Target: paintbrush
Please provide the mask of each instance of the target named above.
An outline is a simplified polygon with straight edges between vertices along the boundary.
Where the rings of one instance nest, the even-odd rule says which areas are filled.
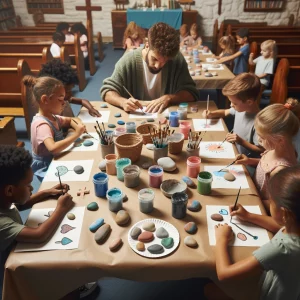
[[[125,86],[123,86],[124,89],[131,98],[134,98],[132,94],[131,96],[131,93],[127,90]],[[141,111],[143,115],[147,115],[146,114],[141,107]]]
[[[207,116],[209,105],[209,96],[208,94],[207,101],[207,108],[206,112],[207,110],[206,117],[206,128],[207,126]]]
[[[60,173],[57,167],[57,172],[58,176],[61,189],[62,193],[63,196],[64,194],[63,188],[60,176]]]
[[[242,154],[239,154],[235,160],[231,163],[225,167],[219,170],[218,172],[220,172],[224,169],[225,169],[230,166],[234,164],[235,162],[241,158]],[[251,153],[251,152],[247,154],[247,157],[252,154]]]
[[[226,141],[226,136],[223,141],[221,143],[217,148],[220,148],[225,141]],[[233,133],[233,128],[229,133],[229,134]]]
[[[235,203],[232,210],[233,212],[236,208],[236,206],[238,201],[241,188],[241,186],[240,186],[236,199]],[[230,221],[230,223],[232,219],[232,215]]]
[[[88,134],[87,130],[85,130],[85,133],[92,138],[98,141],[100,141],[94,137],[89,133]],[[72,119],[73,122],[77,125],[78,125],[78,122],[76,120]]]

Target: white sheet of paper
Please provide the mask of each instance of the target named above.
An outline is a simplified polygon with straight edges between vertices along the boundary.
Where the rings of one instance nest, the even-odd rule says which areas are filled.
[[[193,119],[193,124],[195,132],[196,131],[224,131],[224,129],[223,124],[221,119],[207,119],[207,127],[206,124],[206,119]]]
[[[89,132],[89,134],[84,134],[80,136],[81,141],[77,143],[75,143],[75,142],[68,147],[64,150],[61,152],[76,151],[74,152],[83,151],[96,151],[98,150],[99,142],[99,137],[97,133],[95,132]],[[93,145],[89,146],[84,146],[83,143],[86,140],[91,140],[93,143]],[[74,146],[75,144],[79,145],[80,143],[80,146],[76,147]],[[66,136],[68,136],[72,135],[72,133],[70,133]],[[93,136],[94,138],[90,137]]]
[[[42,244],[18,243],[16,247],[15,252],[42,251],[64,249],[64,250],[71,249],[78,249],[79,243],[85,208],[86,207],[75,207],[68,212],[75,214],[75,220],[70,220],[65,216],[54,235],[46,242]],[[54,208],[44,209],[32,209],[28,218],[26,225],[29,227],[37,228],[38,224],[42,223],[48,219],[49,211],[54,211]],[[67,240],[67,244],[64,245],[60,242]]]
[[[144,115],[141,110],[142,109],[138,109],[134,112],[132,112],[129,114],[129,118],[142,118],[140,119],[147,118],[145,119],[149,118],[153,118],[156,119],[157,117],[157,113],[149,113],[145,112],[146,106],[143,106],[143,110],[145,113]]]
[[[249,188],[249,185],[242,165],[233,165],[227,168],[226,169],[230,171],[236,178],[234,181],[228,181],[223,178],[224,172],[217,173],[219,172],[216,171],[218,171],[222,168],[226,167],[226,165],[217,166],[213,165],[215,166],[204,166],[204,170],[209,172],[213,174],[213,177],[212,188],[216,188],[235,189],[240,189],[238,188],[244,189]]]
[[[207,223],[209,239],[209,244],[213,246],[216,245],[215,234],[215,225],[220,224],[226,223],[231,226],[234,233],[234,238],[229,245],[234,246],[242,246],[259,247],[265,244],[270,240],[268,235],[267,230],[253,224],[241,221],[235,217],[232,218],[232,222],[235,223],[243,229],[252,235],[258,237],[255,239],[234,225],[230,223],[229,206],[207,205],[206,208],[207,219]],[[257,214],[262,214],[258,205],[256,206],[243,206],[248,211]],[[224,220],[220,222],[215,221],[211,219],[211,215],[217,213],[223,216]],[[242,240],[238,237],[238,233],[240,238],[241,237],[247,240]]]
[[[204,64],[206,63],[202,64],[202,68],[213,71],[224,70],[224,68],[222,64],[218,64],[219,67],[214,66],[216,65],[210,64]]]
[[[95,117],[91,116],[87,110],[81,110],[78,116],[82,121],[84,123],[95,123],[96,126],[96,121],[106,123],[108,123],[109,118],[110,114],[110,111],[103,111],[99,110],[99,112],[102,116],[99,118],[100,117]]]
[[[204,55],[211,55],[214,54],[210,51],[206,53],[202,51],[204,50],[198,50],[198,52]]]
[[[230,158],[234,159],[235,157],[233,146],[232,144],[226,141],[223,144],[222,141],[216,142],[215,141],[211,142],[205,142],[201,141],[200,144],[200,157],[209,158]]]
[[[90,175],[94,160],[88,160],[66,161],[57,161],[53,160],[50,165],[43,181],[48,182],[54,182],[59,183],[59,179],[57,175],[54,175],[58,172],[57,171],[56,167],[61,166],[67,167],[66,168],[71,171],[69,171],[62,175],[60,172],[61,181],[67,183],[70,181],[86,182],[89,181]],[[85,171],[81,174],[76,174],[73,170],[75,166],[76,166],[79,165],[83,167]]]
[[[210,63],[216,61],[217,59],[212,57],[210,58],[206,58],[206,62]]]

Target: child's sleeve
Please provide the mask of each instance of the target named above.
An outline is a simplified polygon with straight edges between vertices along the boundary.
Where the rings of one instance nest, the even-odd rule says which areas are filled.
[[[267,64],[264,72],[266,74],[273,74],[274,72],[274,59],[270,59]]]
[[[84,33],[82,36],[81,34],[80,41],[81,45],[82,44],[86,42],[87,42],[87,37]]]
[[[47,138],[54,138],[52,130],[48,124],[46,123],[40,123],[36,128],[36,135],[37,145],[39,145],[43,143]]]
[[[62,116],[56,115],[57,120],[58,118],[58,122],[59,122],[61,127],[64,128],[68,128],[70,127],[71,119],[72,118]]]

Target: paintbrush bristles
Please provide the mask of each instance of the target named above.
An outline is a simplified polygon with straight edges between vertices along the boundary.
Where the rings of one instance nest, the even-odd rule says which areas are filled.
[[[190,128],[190,130],[188,136],[188,142],[187,147],[190,149],[195,149],[199,148],[200,143],[202,139],[201,137],[200,139],[201,132],[192,132]]]

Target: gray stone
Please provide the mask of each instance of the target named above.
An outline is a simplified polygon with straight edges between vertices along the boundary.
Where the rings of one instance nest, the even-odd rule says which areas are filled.
[[[224,175],[224,179],[228,181],[235,181],[236,177],[231,173],[230,172],[226,172]]]
[[[142,231],[139,227],[135,227],[131,230],[130,235],[132,239],[137,239],[138,237],[142,232]]]
[[[115,128],[117,126],[114,124],[108,124],[108,128]]]
[[[157,237],[162,239],[165,238],[169,237],[169,234],[165,228],[161,227],[157,229],[156,234]]]
[[[106,171],[106,160],[102,160],[99,164],[98,166],[100,170],[105,171]]]
[[[198,245],[197,241],[192,237],[190,236],[186,236],[184,240],[184,244],[189,247],[196,248]]]
[[[69,220],[74,220],[76,218],[74,214],[73,213],[69,213],[68,212],[67,217]]]
[[[108,106],[105,104],[103,104],[99,107],[103,108],[107,108]]]
[[[113,116],[117,117],[121,117],[121,113],[117,113]]]
[[[146,249],[152,254],[160,254],[164,252],[164,248],[160,245],[159,244],[155,244],[150,246]]]
[[[109,234],[111,230],[111,228],[109,224],[105,224],[99,228],[96,232],[94,238],[97,243],[100,244],[104,243]]]
[[[174,171],[177,167],[175,162],[169,157],[162,157],[157,160],[157,164],[162,167],[164,171],[169,172],[170,172]]]
[[[84,172],[84,168],[82,166],[78,165],[74,167],[74,172],[77,174],[82,174]]]
[[[154,119],[153,118],[149,118],[148,117],[147,122],[154,122]]]

